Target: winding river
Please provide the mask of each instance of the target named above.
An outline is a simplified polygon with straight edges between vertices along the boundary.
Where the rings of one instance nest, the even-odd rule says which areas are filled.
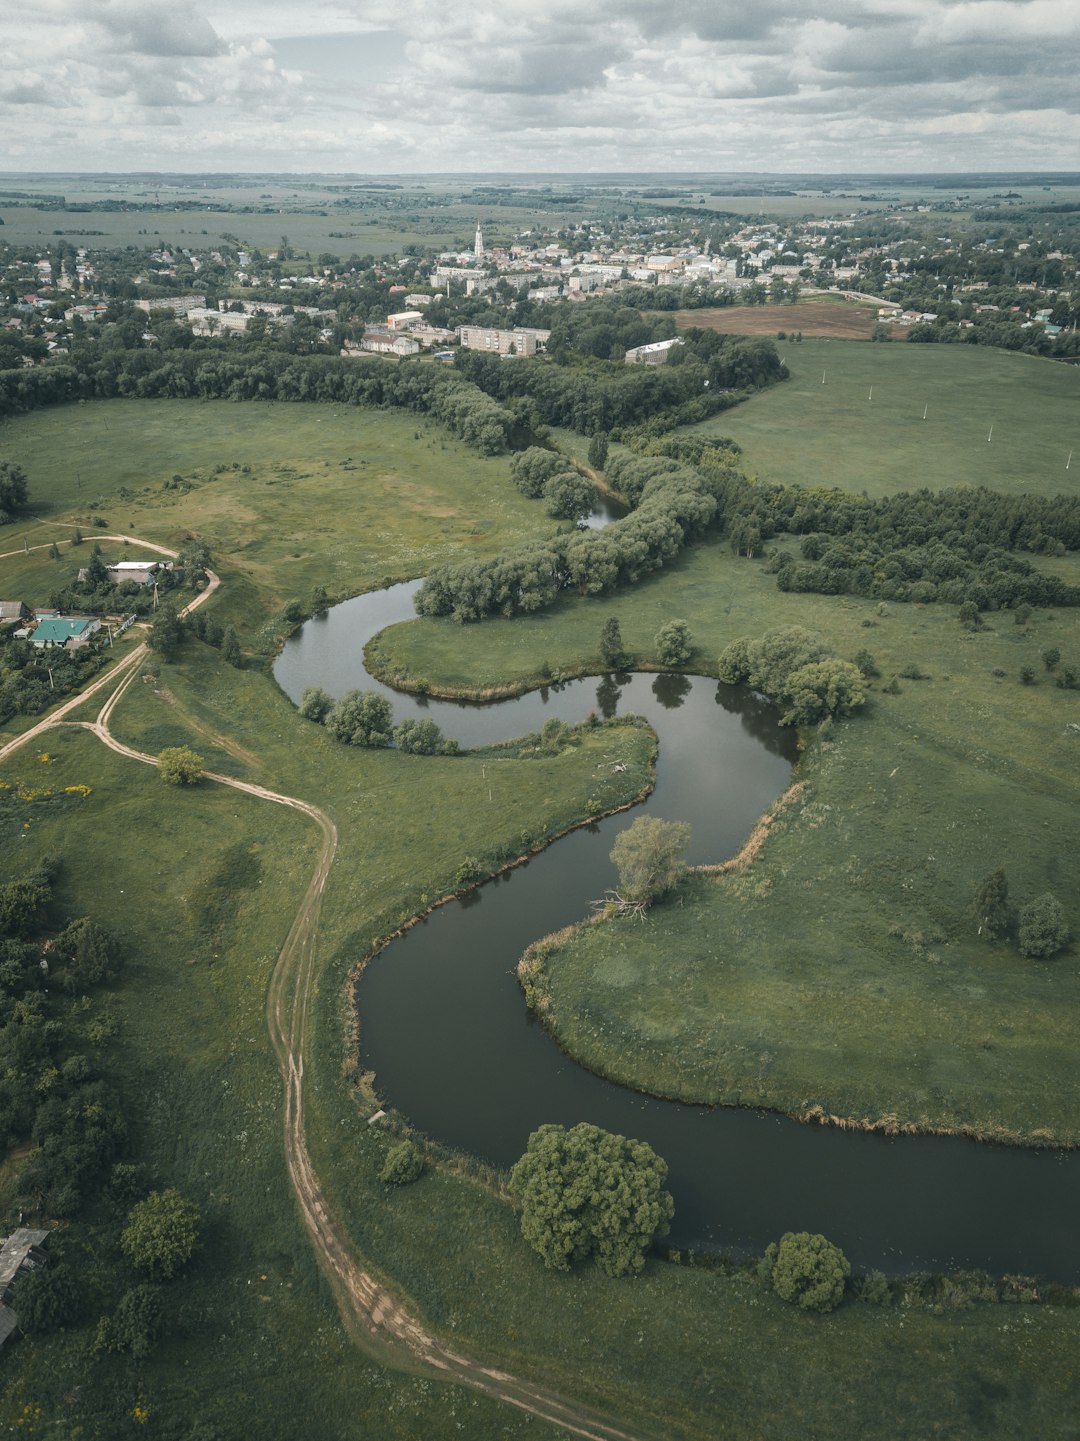
[[[364,1069],[375,1071],[380,1094],[433,1138],[507,1167],[521,1154],[530,1131],[548,1120],[571,1125],[583,1119],[646,1140],[667,1160],[676,1207],[671,1243],[756,1253],[786,1230],[822,1231],[843,1247],[854,1264],[893,1272],[970,1267],[1080,1282],[1080,1154],[985,1145],[959,1138],[884,1136],[803,1125],[773,1113],[659,1102],[599,1079],[565,1056],[526,1010],[513,969],[523,949],[539,936],[581,918],[615,878],[608,856],[615,834],[641,812],[635,809],[572,833],[529,862],[437,911],[370,962],[358,986]],[[306,685],[320,685],[334,695],[357,685],[393,696],[396,718],[426,715],[467,746],[537,731],[550,715],[577,722],[590,710],[644,714],[661,737],[656,790],[645,804],[650,813],[692,823],[691,861],[716,861],[734,852],[791,776],[794,736],[778,728],[771,707],[749,694],[699,678],[636,675],[592,678],[491,705],[431,701],[391,692],[366,673],[362,651],[367,640],[387,625],[413,617],[413,582],[355,598],[307,624],[287,643],[274,669],[279,684],[295,701]]]

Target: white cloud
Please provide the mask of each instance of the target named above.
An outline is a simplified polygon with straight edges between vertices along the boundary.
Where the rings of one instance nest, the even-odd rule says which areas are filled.
[[[1067,39],[1080,34],[1078,0],[816,0],[812,14],[797,0],[599,0],[586,10],[575,0],[549,0],[543,5],[476,0],[467,7],[403,0],[390,7],[367,0],[233,0],[35,0],[28,15],[0,15],[0,41],[7,54],[33,55],[33,64],[0,76],[6,147],[12,156],[39,153],[60,169],[89,165],[173,164],[185,147],[206,168],[296,168],[316,161],[343,169],[704,169],[1007,168],[1011,163],[1063,168],[1075,165],[1074,115],[1080,103]]]

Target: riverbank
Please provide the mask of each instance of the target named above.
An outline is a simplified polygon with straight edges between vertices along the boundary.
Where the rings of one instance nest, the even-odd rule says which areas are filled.
[[[970,918],[975,887],[1003,863],[1017,904],[1050,888],[1069,906],[1075,899],[1067,858],[1080,843],[1080,813],[1069,696],[1050,682],[1021,687],[1017,672],[1051,637],[1064,653],[1080,653],[1080,623],[1073,611],[1046,612],[1024,627],[1010,613],[988,616],[979,632],[964,631],[948,607],[883,606],[850,598],[784,595],[761,569],[715,547],[700,548],[627,594],[601,600],[564,600],[545,615],[464,626],[417,620],[380,634],[371,650],[381,673],[430,694],[519,692],[546,669],[557,675],[593,668],[600,629],[607,617],[619,618],[626,651],[649,656],[653,632],[672,615],[690,616],[697,649],[690,665],[705,671],[728,640],[781,624],[803,624],[845,657],[869,648],[879,671],[866,712],[815,739],[801,766],[807,790],[747,872],[691,881],[679,904],[657,907],[644,927],[619,921],[584,929],[550,966],[547,1023],[567,1052],[595,1071],[642,1092],[694,1102],[769,1106],[790,1115],[885,1131],[965,1135],[1030,1146],[1072,1146],[1080,1142],[1080,1090],[1071,1060],[1080,1041],[1080,967],[1075,946],[1049,961],[1025,960],[1008,940],[988,944]],[[658,952],[671,960],[660,975],[652,959]]]

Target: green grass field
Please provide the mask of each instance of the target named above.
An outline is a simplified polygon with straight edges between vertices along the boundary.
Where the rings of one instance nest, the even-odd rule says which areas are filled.
[[[369,1126],[354,1083],[346,980],[373,942],[445,889],[461,854],[495,855],[570,822],[597,785],[590,742],[547,761],[484,758],[494,803],[475,807],[477,758],[429,759],[345,749],[298,715],[265,673],[223,666],[218,653],[191,640],[173,666],[150,666],[114,715],[117,736],[145,749],[187,742],[222,769],[323,805],[342,836],[324,907],[314,1035],[306,1083],[310,1150],[329,1202],[346,1219],[358,1253],[438,1332],[470,1355],[537,1379],[666,1441],[865,1437],[873,1441],[1031,1434],[1066,1441],[1079,1403],[1076,1310],[1061,1306],[959,1310],[850,1304],[828,1319],[795,1314],[749,1278],[653,1262],[636,1282],[546,1273],[523,1246],[510,1207],[479,1179],[433,1169],[415,1186],[390,1195],[377,1179],[389,1140]],[[0,1422],[41,1433],[108,1441],[133,1429],[136,1401],[150,1409],[147,1436],[291,1439],[300,1433],[359,1441],[416,1441],[420,1436],[549,1437],[564,1434],[449,1385],[384,1369],[348,1342],[301,1229],[283,1166],[281,1088],[264,1019],[267,974],[311,872],[317,834],[281,808],[207,786],[177,792],[78,730],[49,736],[50,763],[19,755],[6,765],[4,780],[37,774],[93,791],[60,819],[43,810],[16,846],[20,866],[61,850],[61,900],[132,937],[127,974],[95,1003],[119,1022],[100,1059],[128,1099],[140,1154],[205,1208],[206,1246],[186,1278],[171,1284],[172,1336],[148,1362],[87,1355],[96,1312],[65,1334],[19,1342],[5,1361]],[[614,601],[567,603],[548,614],[463,628],[425,622],[389,631],[382,645],[399,666],[462,686],[511,682],[540,668],[590,668],[604,617],[618,614],[627,646],[647,657],[657,625],[677,613],[689,616],[705,670],[724,639],[792,616],[827,633],[841,654],[868,645],[887,674],[915,658],[934,678],[875,701],[875,713],[836,730],[830,750],[812,761],[814,798],[777,843],[792,846],[776,889],[828,884],[848,935],[896,920],[913,930],[949,913],[951,888],[1004,859],[1017,891],[1075,848],[1075,756],[1062,722],[1070,697],[1044,684],[1021,692],[1015,671],[1051,637],[1068,655],[1080,647],[1072,613],[969,635],[944,611],[780,595],[759,568],[715,546],[691,551],[670,571]],[[328,479],[300,454],[315,444],[320,408],[166,407],[132,405],[120,447],[95,463],[96,487],[115,500],[102,513],[167,541],[186,526],[216,526],[227,588],[248,595],[238,613],[254,617],[321,578],[328,554],[347,591],[470,549],[489,554],[538,525],[497,462],[481,462],[411,419],[368,417],[371,466]],[[27,418],[25,454],[48,534],[84,505],[69,489],[75,460],[101,447],[65,410]],[[1042,1059],[1024,1028],[1007,1056],[1033,1070],[1067,1047],[1077,985],[1072,957],[1042,968],[1053,982],[1039,1003],[1030,970],[993,951],[980,961],[1032,1016],[1050,1025]],[[970,948],[950,933],[941,962],[916,957],[912,941],[887,937],[898,1005],[934,1004],[936,1028],[986,1002],[962,992]],[[95,1220],[71,1229],[94,1285],[125,1285]],[[924,832],[947,828],[974,777],[983,818],[964,817],[935,872]],[[403,474],[426,488],[424,502],[372,541],[362,518],[395,510]],[[216,448],[252,470],[161,493],[160,478],[213,466]],[[768,895],[731,901],[749,939],[768,930]],[[365,454],[342,421],[318,459]],[[827,924],[814,916],[808,964],[824,964]],[[13,557],[20,585],[60,564]],[[761,1001],[778,1007],[784,990],[775,976],[761,980]],[[896,866],[918,856],[912,892],[897,886]],[[841,869],[854,855],[867,866],[869,887]],[[1039,811],[1039,788],[1059,793],[1052,812]],[[992,1096],[1005,1071],[980,1072]],[[881,1091],[895,1080],[886,1052]],[[288,590],[277,573],[292,558]]]
[[[695,428],[695,432],[730,435],[744,447],[743,468],[763,479],[810,486],[831,486],[880,497],[900,490],[982,484],[1010,492],[1075,493],[1080,486],[1080,371],[1076,367],[984,347],[952,345],[862,344],[840,341],[775,342],[791,373],[790,380]]]
[[[33,525],[24,521],[0,534],[0,551],[68,536],[77,517],[87,541],[93,540],[92,516],[101,515],[110,530],[176,545],[188,532],[205,537],[228,585],[220,603],[225,617],[235,620],[246,644],[252,644],[268,617],[294,596],[306,604],[315,585],[342,599],[382,579],[419,576],[440,559],[488,555],[526,536],[550,534],[556,525],[508,484],[508,457],[484,459],[426,419],[405,413],[331,405],[112,400],[33,413],[0,424],[0,454],[23,465],[29,478]],[[179,474],[180,488],[167,488]]]

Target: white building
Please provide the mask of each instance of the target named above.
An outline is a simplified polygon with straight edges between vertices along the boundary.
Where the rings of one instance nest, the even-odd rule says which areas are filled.
[[[497,353],[501,355],[515,355],[531,356],[543,349],[551,334],[550,330],[531,328],[520,328],[513,330],[490,329],[476,326],[462,326],[457,329],[463,348]]]

